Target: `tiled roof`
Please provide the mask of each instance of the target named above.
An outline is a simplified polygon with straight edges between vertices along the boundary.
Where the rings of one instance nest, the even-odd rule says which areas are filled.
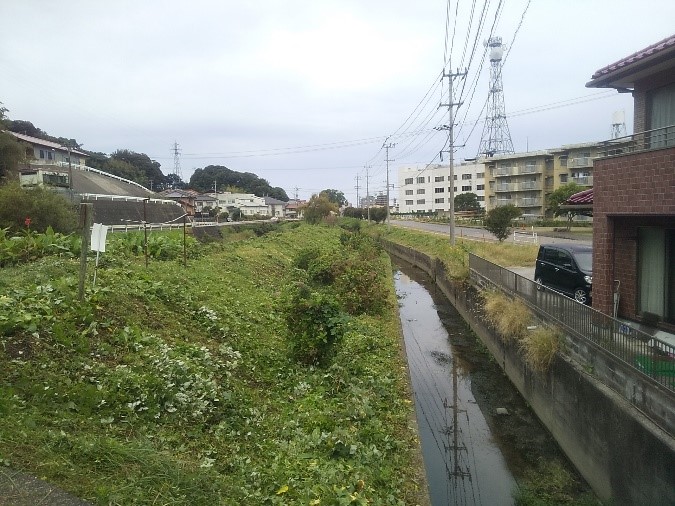
[[[66,152],[68,151],[67,147],[55,142],[50,141],[27,135],[14,132],[10,131],[4,131],[7,133],[15,137],[20,140],[27,142],[31,144],[42,146],[54,149],[58,149],[60,151]],[[75,149],[70,149],[71,153],[83,156],[89,156],[85,153]]]
[[[578,193],[574,194],[567,199],[564,204],[566,205],[593,204],[593,188],[588,189]]]
[[[600,69],[593,74],[591,80],[586,86],[589,87],[601,87],[600,84],[605,83],[610,80],[615,80],[620,76],[632,73],[648,64],[651,61],[659,61],[660,58],[671,58],[675,48],[675,34],[664,39]]]

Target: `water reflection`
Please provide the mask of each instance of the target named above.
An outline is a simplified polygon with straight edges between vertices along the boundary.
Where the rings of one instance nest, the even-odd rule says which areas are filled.
[[[460,342],[470,332],[466,324],[457,313],[445,308],[440,312],[427,289],[401,270],[395,272],[395,283],[400,305],[400,314],[415,400],[415,404],[432,505],[478,504],[493,505],[512,505],[515,482],[498,447],[493,440],[489,427],[471,391],[471,363],[462,357],[461,347],[450,342]]]

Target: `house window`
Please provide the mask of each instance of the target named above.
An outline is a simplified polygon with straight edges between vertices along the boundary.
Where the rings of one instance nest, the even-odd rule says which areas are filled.
[[[47,158],[50,160],[54,159],[53,158],[53,153],[50,151],[48,151],[47,154]]]
[[[478,184],[476,188],[477,191],[484,190],[485,186],[484,184]]]
[[[484,202],[485,198],[484,196],[477,196],[477,200],[480,202]]]
[[[417,194],[425,194],[425,189],[417,189]]]
[[[436,193],[443,193],[445,192],[445,188],[443,187],[438,187],[434,189],[435,194]]]
[[[466,186],[462,186],[462,191],[464,192],[468,192],[472,190],[472,186],[470,185]]]
[[[409,184],[413,184],[414,180],[414,178],[406,178],[405,180],[405,184],[407,185]]]
[[[436,176],[435,178],[435,182],[443,182],[445,180],[444,176]]]
[[[418,205],[424,205],[425,203],[425,199],[418,199],[417,202]]]
[[[413,193],[414,193],[412,189],[410,190],[405,190],[405,195],[413,195]]]
[[[40,149],[40,159],[44,159],[45,158],[45,154],[44,150]]]
[[[441,204],[444,203],[444,198],[436,198],[434,202],[437,204]]]
[[[412,206],[414,203],[414,201],[412,200],[407,200],[406,199],[405,204],[408,205]]]
[[[568,156],[567,155],[563,155],[559,157],[560,162],[560,166],[563,167],[567,167]]]
[[[638,231],[638,265],[639,309],[641,313],[650,313],[656,315],[661,319],[670,322],[675,322],[675,253],[675,230],[668,230],[656,227],[640,227]]]
[[[568,179],[568,174],[560,174],[560,182],[563,183],[567,183]]]
[[[472,178],[472,174],[462,174],[462,180],[471,180]]]
[[[663,128],[675,125],[675,84],[671,84],[652,91],[648,99],[650,103],[649,116],[649,125],[648,129],[652,130],[659,129],[664,129],[651,134],[650,147],[663,147],[675,145],[674,133],[675,135],[675,127],[671,128]]]
[[[481,173],[477,173],[477,179],[483,179],[484,177],[484,172],[479,172]]]
[[[453,180],[455,180],[456,182],[457,178],[457,174],[453,174]]]
[[[422,184],[425,183],[425,179],[422,175],[421,177],[417,177],[417,182],[418,184]]]

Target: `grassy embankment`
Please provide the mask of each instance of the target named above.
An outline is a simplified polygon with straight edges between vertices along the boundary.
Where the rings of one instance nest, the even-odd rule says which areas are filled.
[[[405,363],[400,353],[400,332],[393,287],[384,293],[386,310],[377,315],[365,313],[348,317],[344,334],[319,366],[300,362],[289,352],[294,329],[287,330],[282,303],[286,288],[303,277],[295,267],[298,254],[308,245],[340,249],[339,228],[301,226],[239,241],[189,247],[193,257],[184,269],[179,260],[151,261],[147,270],[132,240],[112,237],[108,252],[103,255],[95,289],[89,289],[83,304],[76,300],[78,259],[52,256],[0,269],[0,464],[30,472],[97,504],[311,504],[415,504],[421,500],[418,444],[410,422],[412,414]],[[182,251],[179,236],[163,243],[157,256],[172,257]],[[388,276],[391,271],[386,255],[378,254],[367,270]]]
[[[457,279],[468,277],[468,253],[471,252],[501,266],[533,266],[537,255],[538,245],[518,245],[456,238],[456,248],[449,248],[449,236],[436,233],[418,231],[401,227],[392,226],[386,227],[378,226],[368,228],[371,234],[415,249],[443,261],[453,277]]]

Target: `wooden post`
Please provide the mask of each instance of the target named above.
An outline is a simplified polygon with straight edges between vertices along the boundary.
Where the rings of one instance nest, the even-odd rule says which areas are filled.
[[[188,266],[187,265],[186,244],[186,215],[184,215],[183,218],[183,247],[184,267]]]
[[[147,269],[148,265],[148,247],[147,224],[147,203],[150,198],[145,198],[143,201],[143,218],[144,240],[144,246],[145,266]]]
[[[87,257],[89,249],[91,233],[91,223],[93,215],[93,204],[89,203],[81,203],[80,207],[79,224],[81,228],[82,237],[82,241],[80,263],[80,272],[78,297],[81,302],[84,298],[84,286],[87,269]]]

